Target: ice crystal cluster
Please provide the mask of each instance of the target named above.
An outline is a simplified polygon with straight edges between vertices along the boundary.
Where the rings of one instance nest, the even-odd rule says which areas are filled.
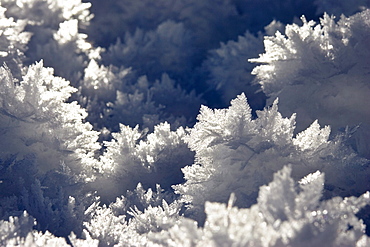
[[[370,2],[365,0],[347,1],[311,0],[156,0],[131,1],[125,0],[0,0],[0,246],[220,246],[370,246],[370,106]]]

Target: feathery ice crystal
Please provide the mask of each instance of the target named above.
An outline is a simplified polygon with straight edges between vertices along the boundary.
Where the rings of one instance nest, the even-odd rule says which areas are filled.
[[[259,246],[349,246],[364,247],[370,245],[370,147],[369,74],[370,6],[367,0],[346,1],[318,0],[207,0],[107,1],[91,0],[0,0],[0,246],[7,246]]]

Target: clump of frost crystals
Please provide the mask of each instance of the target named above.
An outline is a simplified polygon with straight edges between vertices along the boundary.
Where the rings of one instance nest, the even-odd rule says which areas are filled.
[[[92,16],[89,11],[92,3],[84,3],[80,0],[0,0],[0,5],[6,8],[5,15],[9,18],[24,23],[25,30],[33,34],[27,44],[28,49],[26,53],[26,61],[28,64],[38,60],[43,59],[46,65],[54,68],[56,73],[60,76],[72,81],[78,79],[78,72],[82,72],[85,57],[83,53],[87,54],[92,47],[89,43],[85,41],[87,35],[78,32],[84,29],[88,26]]]
[[[265,95],[261,92],[260,87],[257,83],[253,83],[255,76],[250,73],[255,66],[255,64],[246,62],[246,58],[250,58],[255,57],[264,50],[263,41],[264,35],[272,35],[278,30],[284,33],[284,25],[277,21],[273,21],[264,28],[264,32],[261,32],[256,36],[247,31],[242,35],[238,36],[237,41],[231,40],[226,43],[221,43],[219,48],[215,49],[209,51],[207,58],[202,64],[201,70],[205,74],[207,83],[212,88],[219,92],[222,99],[223,104],[226,105],[237,95],[243,92],[247,95],[251,109],[262,109],[265,104]]]
[[[145,246],[274,246],[357,246],[369,246],[370,239],[365,233],[365,225],[356,216],[360,209],[370,204],[370,193],[366,192],[358,197],[350,197],[344,198],[336,197],[323,201],[322,194],[324,190],[324,174],[319,171],[308,174],[297,182],[291,176],[293,166],[289,165],[284,167],[273,175],[273,180],[268,184],[260,187],[257,202],[249,208],[240,208],[233,206],[239,199],[232,193],[227,203],[205,202],[206,219],[203,227],[198,227],[195,222],[186,218],[176,218],[176,224],[164,231],[153,231],[141,236],[141,240],[145,237],[147,241]]]
[[[205,201],[226,202],[231,192],[238,197],[237,205],[245,207],[254,203],[257,197],[258,188],[272,180],[272,175],[286,165],[291,164],[293,178],[299,179],[309,173],[319,170],[326,173],[326,185],[324,193],[327,198],[338,195],[344,196],[361,194],[365,191],[364,184],[368,184],[368,178],[370,170],[368,160],[360,158],[348,147],[344,145],[341,138],[329,139],[330,127],[321,128],[316,120],[309,128],[294,137],[295,119],[294,113],[290,118],[283,118],[278,111],[277,99],[271,107],[257,112],[258,118],[252,119],[251,110],[243,93],[232,101],[229,109],[218,109],[212,110],[202,105],[197,124],[190,130],[190,134],[184,138],[190,149],[196,153],[195,164],[182,168],[186,183],[174,186],[175,190],[190,207],[189,212],[196,217],[202,216],[202,208]]]
[[[141,74],[145,74],[151,79],[160,77],[162,73],[167,73],[173,76],[177,77],[191,73],[191,66],[196,53],[193,50],[194,37],[190,31],[186,29],[183,23],[176,23],[172,21],[166,21],[158,26],[155,30],[145,32],[138,28],[133,35],[127,32],[122,42],[119,38],[116,44],[110,46],[107,52],[102,55],[105,63],[117,66],[130,66]]]
[[[1,246],[36,246],[67,247],[72,245],[67,244],[66,239],[62,237],[58,237],[54,235],[48,231],[43,232],[41,231],[34,230],[33,227],[36,223],[35,219],[31,216],[25,211],[19,216],[12,216],[7,220],[0,220],[0,236],[1,234],[0,243]],[[89,246],[93,247],[98,246],[98,241],[91,238],[88,232],[85,229],[83,233],[85,239],[78,239],[72,231],[68,237],[73,246]]]
[[[66,103],[67,100],[76,89],[70,86],[68,81],[53,75],[53,69],[43,67],[43,61],[24,68],[25,74],[20,82],[15,78],[9,68],[5,66],[0,68],[0,136],[3,141],[0,145],[0,159],[5,160],[14,155],[18,160],[35,157],[38,167],[38,173],[43,174],[59,167],[60,163],[64,163],[76,174],[80,174],[89,180],[93,175],[92,165],[96,163],[95,152],[101,147],[97,142],[98,134],[89,123],[83,121],[87,114],[76,102]]]
[[[205,208],[207,219],[203,230],[204,237],[197,245],[202,246],[366,246],[370,240],[364,233],[365,226],[355,215],[361,208],[370,203],[369,191],[357,198],[353,197],[345,198],[335,197],[326,201],[320,201],[324,187],[324,174],[319,172],[307,175],[297,184],[291,177],[292,166],[286,166],[276,173],[272,182],[260,188],[257,203],[248,209],[239,209],[232,206],[232,199],[228,205],[216,203],[206,202]]]
[[[258,58],[249,61],[262,63],[251,72],[257,76],[257,82],[261,84],[262,89],[270,98],[270,104],[278,96],[281,100],[280,108],[283,115],[287,116],[293,113],[297,113],[297,130],[301,131],[317,118],[323,124],[330,125],[334,132],[347,126],[355,126],[361,124],[357,135],[355,139],[357,151],[365,157],[370,158],[369,128],[370,124],[370,109],[366,103],[370,94],[370,86],[368,78],[370,70],[369,64],[370,52],[368,42],[370,38],[370,9],[347,18],[343,16],[336,22],[335,17],[325,14],[318,25],[313,21],[308,21],[302,16],[303,25],[294,24],[286,26],[285,35],[278,32],[273,36],[265,37],[265,53]]]
[[[5,15],[6,9],[0,5],[0,58],[0,62],[2,65],[5,61],[8,65],[8,66],[19,74],[20,72],[19,65],[24,57],[24,53],[26,49],[26,45],[30,39],[31,35],[29,32],[25,32],[24,29],[26,25],[26,21],[18,20],[16,21],[12,18],[7,18]]]
[[[94,124],[95,129],[107,128],[110,131],[119,131],[119,124],[124,124],[133,127],[139,124],[142,129],[147,128],[152,131],[155,125],[165,122],[171,123],[171,128],[174,129],[180,126],[190,125],[193,121],[193,117],[197,114],[200,105],[202,101],[200,97],[196,95],[194,90],[190,92],[186,91],[165,73],[161,75],[160,79],[153,81],[149,80],[147,76],[139,76],[137,71],[135,71],[130,68],[100,65],[94,60],[90,60],[89,64],[85,70],[85,76],[79,87],[80,91],[78,92],[81,104],[85,106],[89,114],[87,120]]]
[[[264,105],[264,98],[262,92],[256,93],[260,88],[258,84],[251,84],[254,78],[254,76],[250,73],[254,66],[252,63],[245,62],[246,57],[253,57],[262,52],[263,50],[263,36],[259,35],[256,37],[247,31],[243,36],[238,36],[238,41],[230,41],[226,43],[222,43],[218,49],[211,50],[207,58],[202,65],[202,69],[208,77],[207,83],[213,88],[221,94],[222,101],[226,104],[238,94],[244,92],[248,97],[252,108],[260,107]],[[274,23],[271,25],[279,25]]]
[[[154,132],[149,134],[145,131],[140,131],[138,125],[134,128],[120,124],[121,131],[117,133],[112,133],[113,140],[104,142],[106,148],[101,158],[100,174],[94,186],[99,192],[103,199],[115,197],[135,188],[139,182],[146,188],[155,188],[158,183],[163,189],[170,189],[171,185],[183,182],[183,178],[181,168],[192,163],[194,156],[182,139],[185,135],[185,130],[181,127],[174,131],[170,131],[170,124],[164,123],[154,126]]]

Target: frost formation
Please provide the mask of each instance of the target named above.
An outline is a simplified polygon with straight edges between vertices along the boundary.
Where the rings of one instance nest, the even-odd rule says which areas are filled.
[[[369,193],[370,161],[369,63],[370,17],[369,2],[365,0],[348,1],[310,0],[269,1],[265,0],[145,1],[0,0],[0,246],[311,246],[349,246],[364,247],[370,245],[370,197]]]

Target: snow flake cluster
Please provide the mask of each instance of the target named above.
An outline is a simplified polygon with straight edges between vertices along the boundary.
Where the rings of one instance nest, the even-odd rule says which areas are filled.
[[[370,63],[370,1],[292,0],[288,1],[248,0],[115,1],[31,0],[0,0],[0,246],[326,246],[349,246],[364,247],[370,245],[370,113],[368,105]]]

